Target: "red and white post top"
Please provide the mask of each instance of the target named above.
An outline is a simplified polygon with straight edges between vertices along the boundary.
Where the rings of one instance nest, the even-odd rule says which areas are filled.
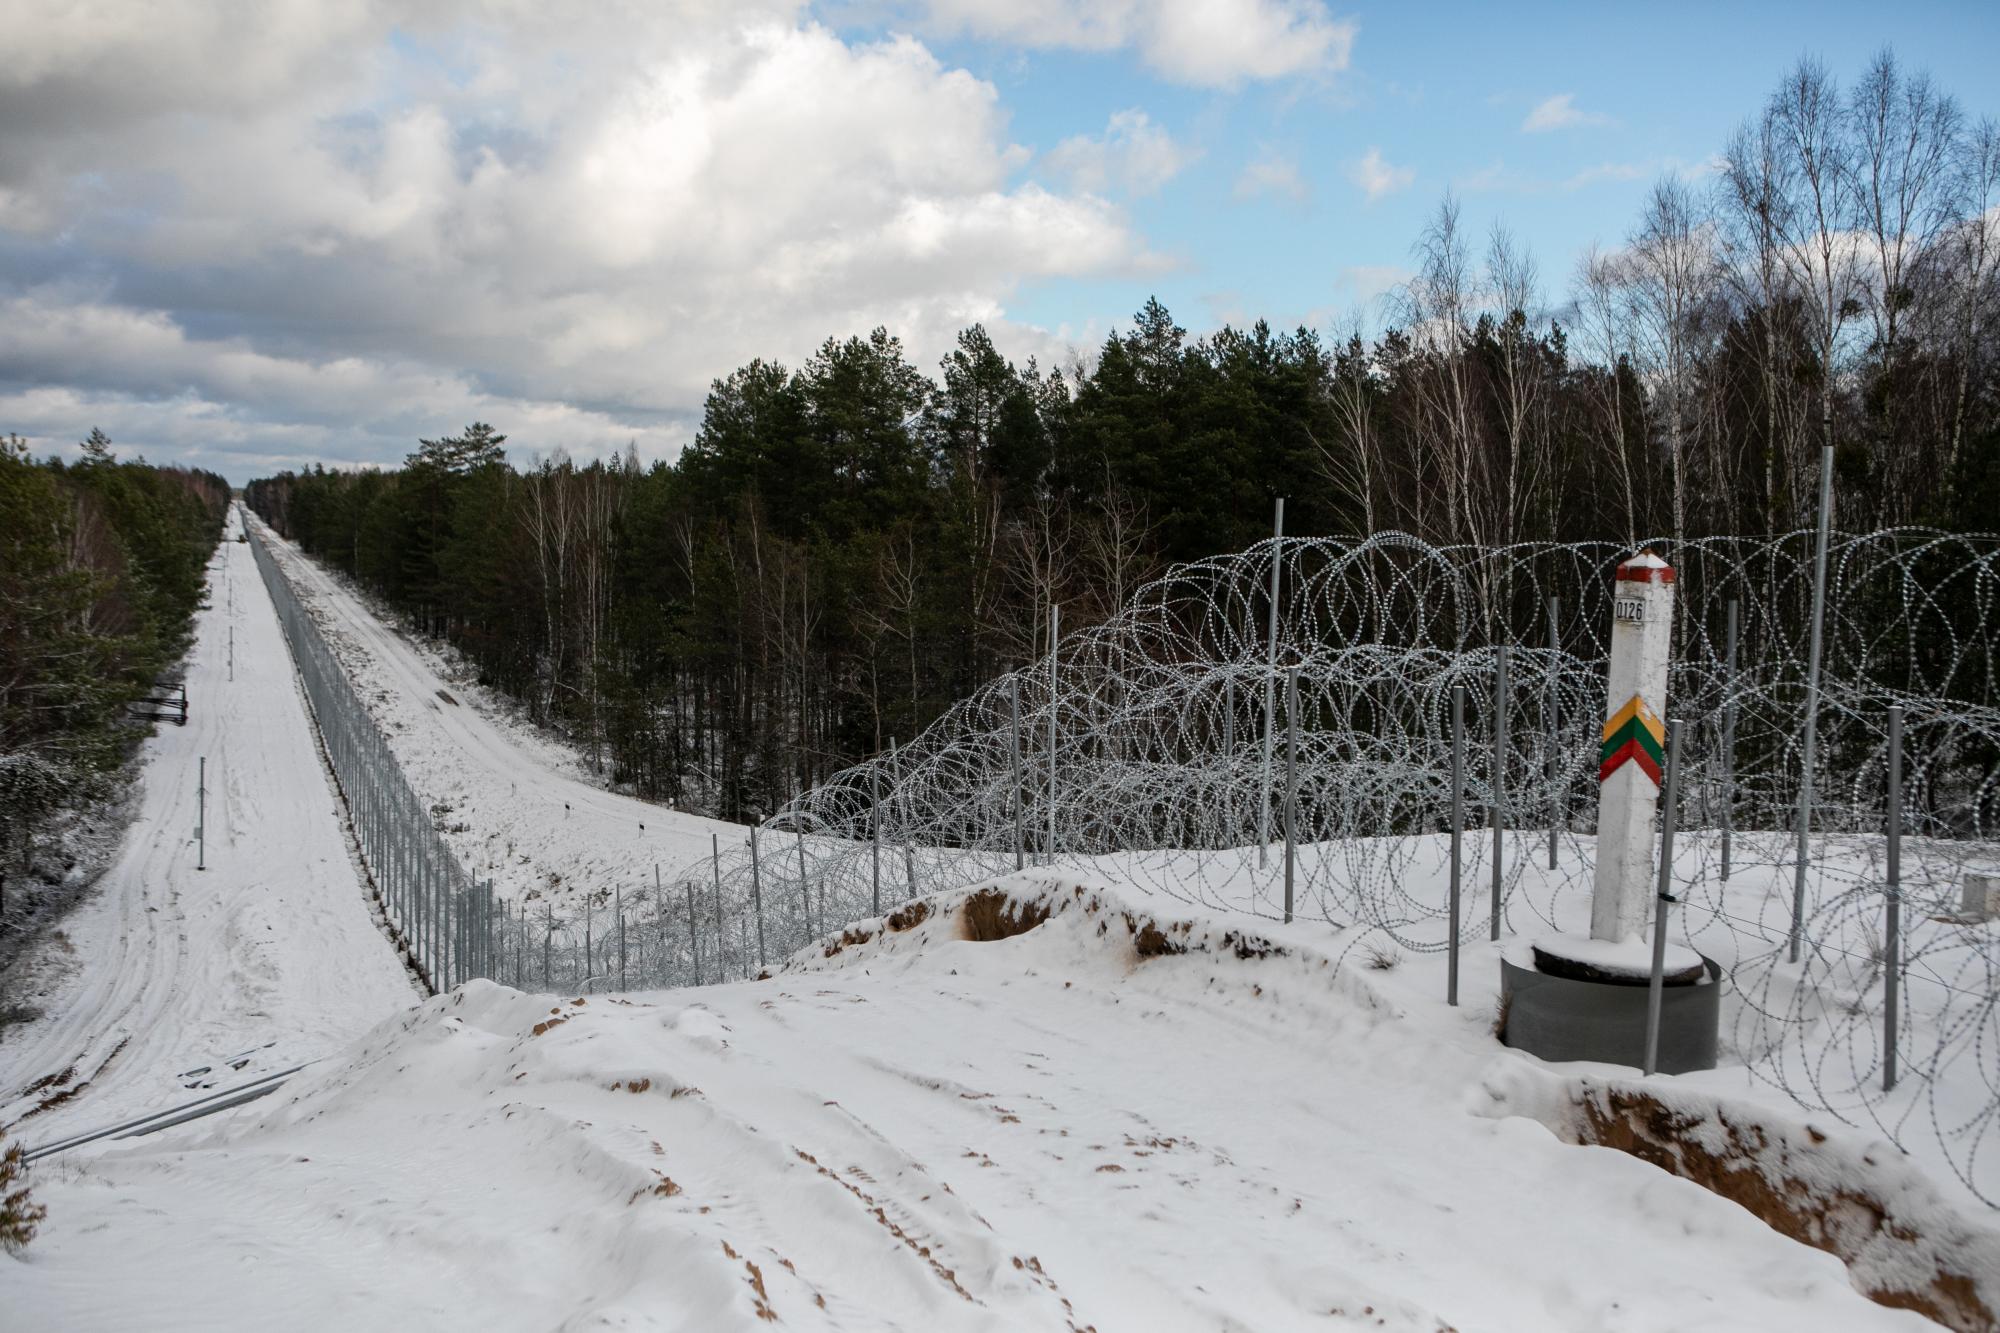
[[[1614,575],[1615,583],[1643,583],[1672,584],[1675,580],[1675,571],[1667,562],[1649,550],[1642,550],[1618,566]]]

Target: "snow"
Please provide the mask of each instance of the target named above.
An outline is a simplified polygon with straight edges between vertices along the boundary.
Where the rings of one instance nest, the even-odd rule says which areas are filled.
[[[756,1329],[787,1328],[1408,1329],[1922,1328],[1924,1320],[1865,1301],[1835,1258],[1782,1239],[1737,1207],[1622,1154],[1570,1147],[1534,1120],[1471,1115],[1468,1096],[1496,1057],[1476,1015],[1427,1007],[1419,1019],[1323,954],[1202,913],[1157,917],[1179,951],[1140,956],[1130,926],[1156,905],[1123,889],[1031,873],[998,887],[1058,905],[1038,930],[990,943],[966,939],[964,894],[940,896],[918,926],[798,959],[772,981],[622,997],[538,998],[479,981],[402,1014],[261,1106],[43,1171],[53,1229],[15,1274],[8,1300],[26,1326],[564,1328]]]
[[[191,715],[185,726],[159,725],[144,746],[135,821],[94,896],[73,913],[38,960],[40,1018],[8,1030],[0,1051],[0,1124],[31,1145],[191,1099],[193,1088],[225,1085],[330,1054],[417,998],[368,913],[274,610],[245,545],[225,540],[210,571],[209,604],[196,618],[197,643],[186,666]],[[196,870],[197,770],[207,758],[206,870]],[[235,665],[229,678],[229,636],[233,625]]]
[[[1010,939],[981,939],[973,890],[948,891],[796,954],[770,980],[624,996],[533,996],[482,980],[419,1004],[370,918],[277,627],[246,547],[226,543],[190,673],[193,719],[150,742],[139,820],[101,894],[68,928],[77,954],[44,1001],[51,1016],[0,1046],[0,1090],[74,1063],[83,1092],[21,1127],[31,1143],[189,1098],[179,1073],[248,1051],[224,1082],[321,1056],[270,1099],[145,1139],[101,1142],[37,1163],[31,1181],[50,1218],[20,1260],[0,1259],[4,1323],[25,1328],[765,1329],[1412,1329],[1924,1328],[1921,1317],[1867,1302],[1836,1258],[1780,1237],[1739,1207],[1627,1155],[1565,1143],[1558,1093],[1627,1071],[1544,1065],[1492,1042],[1499,945],[1465,941],[1462,1008],[1442,1005],[1442,955],[1322,919],[1271,920],[1268,875],[1185,870],[1173,852],[1113,858],[1087,872],[1032,871],[985,886],[1048,916]],[[693,860],[721,826],[595,789],[549,745],[434,691],[477,696],[294,555],[287,562],[393,729],[417,790],[452,803],[453,841],[522,897]],[[1697,1109],[1733,1097],[1755,1114],[1791,1103],[1738,1068],[1646,1084]],[[1398,886],[1419,899],[1442,884],[1443,839],[1413,839]],[[209,871],[193,871],[191,760],[210,756]],[[1955,1207],[1905,1163],[1891,1183],[1946,1218]],[[1832,1125],[1830,1163],[1864,1159],[1877,1146]],[[1578,926],[1589,904],[1576,896],[1545,904],[1553,929]],[[1523,870],[1516,899],[1544,911],[1540,873]],[[217,652],[235,624],[235,683]]]

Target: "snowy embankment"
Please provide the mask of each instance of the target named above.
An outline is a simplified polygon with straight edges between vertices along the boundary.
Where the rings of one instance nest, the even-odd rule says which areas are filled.
[[[611,792],[596,784],[574,751],[510,716],[510,706],[432,650],[382,621],[353,590],[253,516],[257,530],[380,726],[413,788],[431,803],[437,827],[470,873],[492,880],[503,902],[552,901],[564,915],[583,895],[652,889],[654,866],[669,874],[709,854],[714,833],[726,848],[745,839],[745,828]]]
[[[408,1011],[256,1108],[40,1171],[52,1229],[11,1277],[7,1308],[24,1326],[556,1328],[1253,1329],[1915,1329],[1924,1320],[1865,1300],[1836,1258],[1782,1238],[1736,1205],[1621,1153],[1567,1145],[1531,1118],[1494,1116],[1493,1079],[1520,1059],[1492,1048],[1479,1014],[1408,1002],[1399,970],[1339,969],[1292,931],[1031,872],[980,890],[935,896],[796,958],[771,981],[623,997],[531,997],[481,981]]]
[[[195,1089],[231,1084],[332,1053],[417,997],[369,914],[278,621],[247,546],[226,538],[211,564],[207,607],[199,613],[186,676],[190,709],[186,726],[160,724],[144,746],[134,822],[97,890],[16,974],[23,992],[43,1015],[0,1036],[0,1124],[31,1145],[191,1099]],[[200,760],[206,758],[206,858],[195,847]]]

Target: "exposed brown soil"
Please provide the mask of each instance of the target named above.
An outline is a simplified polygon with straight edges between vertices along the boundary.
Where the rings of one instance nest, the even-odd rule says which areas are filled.
[[[64,1087],[59,1086],[76,1076],[73,1065],[50,1080],[38,1081],[29,1091],[44,1087],[60,1088],[39,1099],[35,1106],[20,1117],[17,1124],[68,1103],[90,1085],[95,1078],[103,1073],[126,1047],[131,1039],[128,1035],[117,1044],[91,1075]]]
[[[954,1270],[945,1267],[934,1254],[930,1246],[923,1244],[891,1218],[875,1198],[841,1175],[822,1164],[811,1154],[794,1146],[793,1151],[800,1160],[813,1167],[818,1174],[840,1186],[856,1198],[879,1225],[926,1263],[936,1276],[953,1291],[969,1303],[980,1304],[958,1280]]]
[[[1224,946],[1233,950],[1237,958],[1244,961],[1259,959],[1283,952],[1277,946],[1266,940],[1229,930],[1223,937]]]
[[[996,942],[1027,933],[1045,922],[1052,913],[1046,903],[1021,901],[998,889],[980,889],[967,896],[961,904],[959,914],[963,938],[976,942]]]
[[[1133,933],[1135,949],[1141,958],[1186,954],[1186,945],[1172,938],[1150,919],[1137,921],[1127,912],[1125,919],[1128,929]],[[1187,930],[1187,924],[1183,922],[1170,925],[1169,930],[1177,934],[1184,934]]]
[[[1982,1285],[1977,1268],[1956,1272],[1942,1246],[1923,1247],[1923,1239],[1872,1195],[1855,1188],[1816,1189],[1797,1176],[1781,1173],[1775,1181],[1759,1163],[1770,1156],[1771,1141],[1762,1126],[1737,1124],[1717,1113],[1727,1133],[1728,1149],[1719,1155],[1702,1142],[1703,1121],[1671,1110],[1650,1095],[1630,1089],[1603,1088],[1581,1099],[1588,1142],[1625,1151],[1742,1205],[1780,1233],[1850,1261],[1884,1239],[1914,1255],[1928,1251],[1940,1254],[1926,1283],[1917,1289],[1866,1286],[1857,1274],[1857,1285],[1878,1304],[1915,1311],[1961,1333],[1989,1333],[2000,1326],[1990,1301],[1993,1275]]]
[[[927,919],[931,913],[930,905],[921,899],[907,903],[890,914],[884,921],[887,932],[900,933],[912,929]],[[875,931],[866,928],[850,926],[823,946],[823,957],[832,958],[848,948],[867,943],[875,938]]]
[[[907,903],[889,915],[886,921],[886,926],[889,931],[899,933],[914,928],[929,917],[931,910],[929,904],[921,899]]]
[[[77,1075],[73,1064],[63,1070],[53,1074],[43,1076],[27,1086],[22,1092],[21,1096],[30,1096],[56,1086],[67,1083]]]

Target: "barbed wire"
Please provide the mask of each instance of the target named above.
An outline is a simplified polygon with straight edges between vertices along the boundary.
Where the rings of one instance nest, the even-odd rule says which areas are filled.
[[[1111,621],[1066,635],[1051,655],[991,682],[899,750],[841,772],[766,821],[755,893],[746,845],[681,873],[685,881],[719,879],[722,917],[761,904],[768,948],[759,960],[723,935],[718,963],[738,975],[908,898],[1032,864],[1070,866],[1204,907],[1278,917],[1287,765],[1296,773],[1296,912],[1416,954],[1445,949],[1451,691],[1469,690],[1465,929],[1484,927],[1499,809],[1501,913],[1511,935],[1575,926],[1588,901],[1613,567],[1631,551],[1611,544],[1433,547],[1399,533],[1362,540],[1290,539],[1179,567],[1147,586]],[[1832,538],[1802,963],[1787,963],[1812,587],[1812,533],[1650,544],[1678,573],[1669,711],[1684,722],[1678,934],[1729,970],[1734,1052],[1798,1103],[1905,1142],[1920,1120],[1963,1182],[1990,1205],[2000,1199],[1988,1148],[1999,1111],[2000,945],[1993,928],[1954,920],[1962,875],[2000,862],[1994,831],[2000,728],[1991,645],[2000,628],[2000,542],[1907,529]],[[1900,1014],[1901,1089],[1880,1093],[1884,789],[1889,705],[1904,707],[1904,972],[1914,984]],[[1294,670],[1299,710],[1294,744],[1283,685]],[[1278,591],[1275,639],[1269,622],[1274,561]],[[1509,745],[1491,744],[1503,707]]]
[[[578,905],[501,905],[455,862],[277,570],[259,550],[391,919],[441,985],[476,972],[525,986],[575,992],[751,977],[850,925],[918,897],[1032,864],[1074,870],[1206,908],[1279,919],[1289,790],[1296,914],[1346,930],[1337,958],[1388,949],[1427,955],[1447,948],[1452,692],[1468,691],[1462,930],[1482,931],[1494,896],[1508,936],[1577,928],[1587,918],[1613,567],[1631,551],[1609,544],[1436,547],[1394,532],[1363,540],[1289,539],[1178,567],[1141,589],[1113,620],[1065,635],[1049,655],[988,683],[904,746],[833,775],[734,844],[652,886],[605,886]],[[2000,866],[1995,830],[2000,728],[1992,645],[2000,630],[2000,539],[1903,529],[1832,539],[1800,962],[1789,962],[1813,575],[1812,534],[1651,543],[1678,571],[1668,710],[1684,727],[1674,933],[1727,969],[1727,1045],[1756,1078],[1813,1109],[1940,1159],[1989,1206],[2000,1200],[1992,1149],[2000,1109],[2000,931],[1955,917],[1963,875]],[[1904,708],[1904,810],[1899,1087],[1883,1094],[1883,794],[1890,704]]]

